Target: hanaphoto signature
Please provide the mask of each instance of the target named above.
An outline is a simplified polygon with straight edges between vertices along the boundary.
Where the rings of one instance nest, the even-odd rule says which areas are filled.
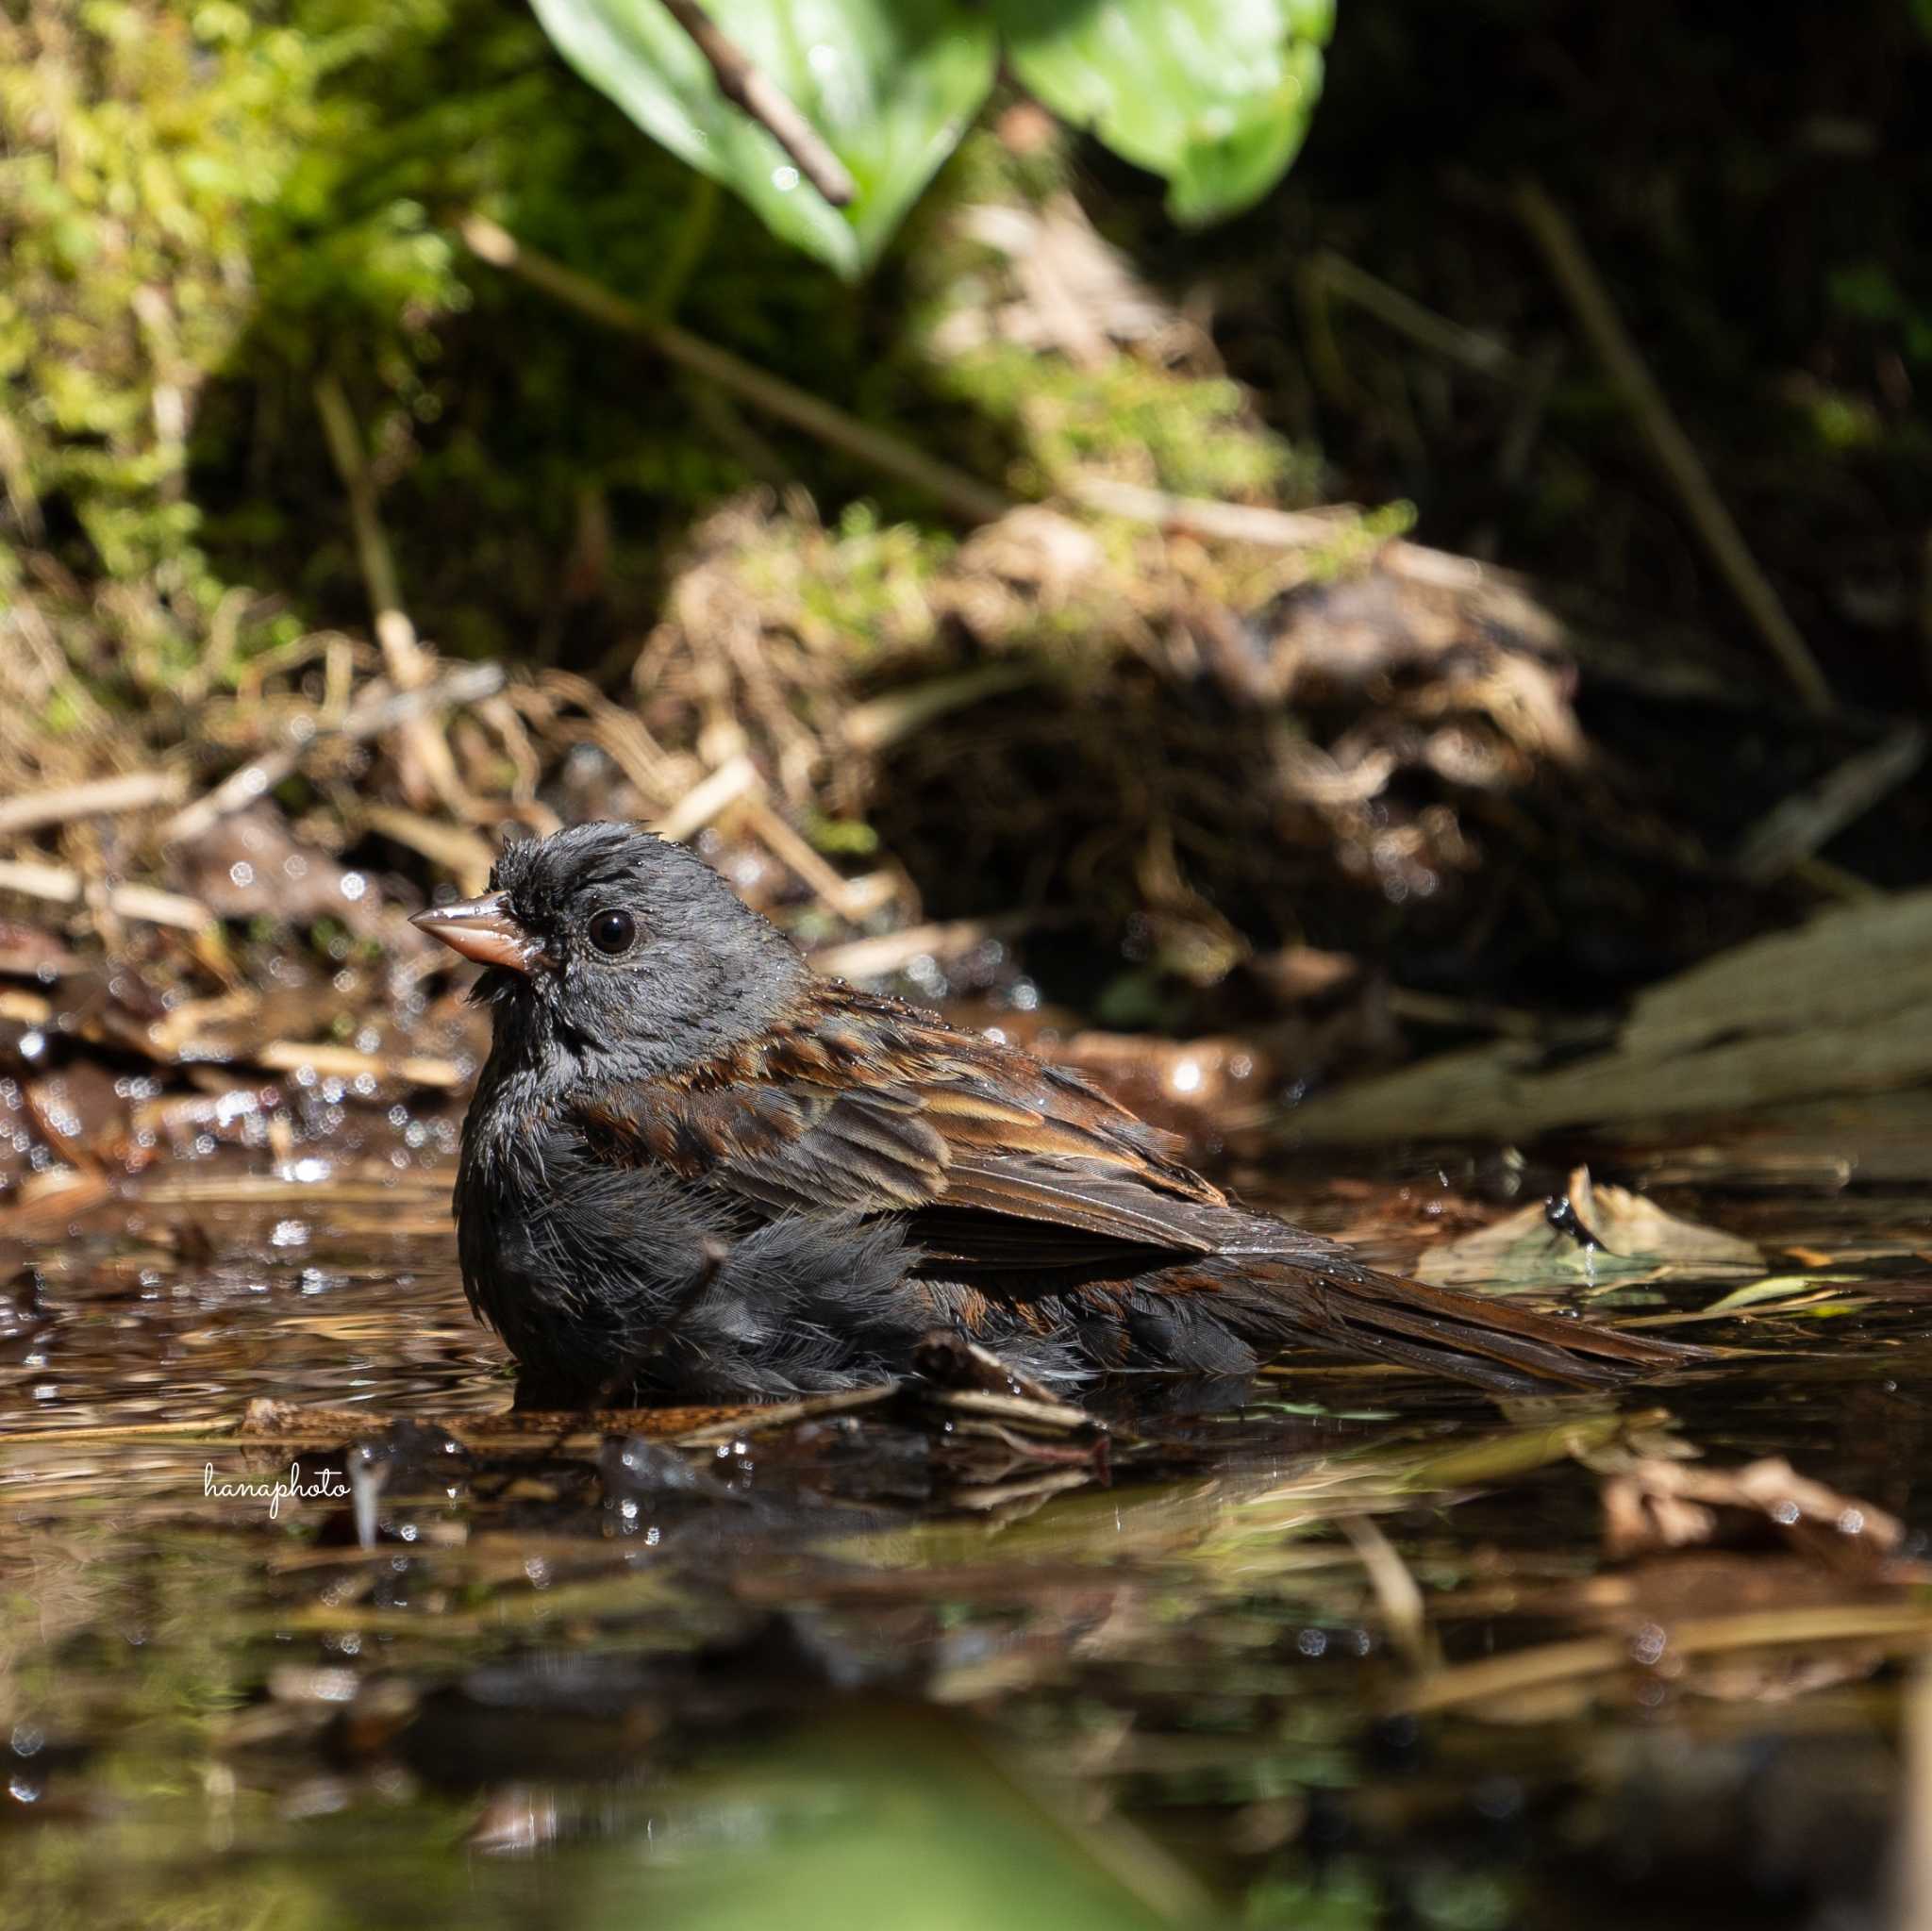
[[[204,1466],[204,1497],[216,1499],[266,1501],[271,1521],[277,1519],[284,1502],[322,1499],[340,1500],[348,1497],[350,1488],[340,1470],[325,1466],[305,1473],[299,1462],[291,1462],[286,1477],[271,1481],[219,1478],[211,1462]]]

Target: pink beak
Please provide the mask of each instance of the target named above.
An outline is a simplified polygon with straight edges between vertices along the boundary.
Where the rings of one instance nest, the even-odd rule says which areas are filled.
[[[412,916],[410,923],[441,941],[465,957],[488,966],[501,966],[527,974],[543,959],[543,946],[514,917],[506,895],[498,892],[469,901],[436,907]]]

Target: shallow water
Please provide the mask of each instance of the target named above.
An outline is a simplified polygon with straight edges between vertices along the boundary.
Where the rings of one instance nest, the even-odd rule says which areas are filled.
[[[1765,1185],[1764,1168],[1671,1205],[1757,1241],[1784,1288],[1743,1317],[1659,1329],[1745,1352],[1621,1398],[1504,1402],[1389,1373],[1299,1364],[1240,1390],[1144,1386],[1097,1395],[1117,1424],[1110,1441],[906,1407],[723,1432],[704,1448],[609,1447],[600,1427],[511,1428],[501,1353],[462,1306],[440,1171],[308,1167],[306,1181],[212,1162],[155,1172],[63,1235],[0,1254],[0,1923],[33,1926],[728,1925],[1524,1924],[1907,1923],[1913,1882],[1901,1823],[1932,1804],[1908,1767],[1932,1756],[1915,1659],[1932,1646],[1932,1593],[1916,1577],[1932,1525],[1931,1199],[1902,1185]],[[1823,1538],[1605,1559],[1604,1483],[1694,1451],[1715,1468],[1773,1455],[1906,1530],[1889,1564],[1842,1519]],[[1344,1174],[1279,1163],[1247,1190],[1404,1265],[1441,1228],[1492,1219],[1480,1161]],[[1621,1316],[1693,1316],[1740,1285],[1734,1275],[1623,1285],[1605,1298]]]

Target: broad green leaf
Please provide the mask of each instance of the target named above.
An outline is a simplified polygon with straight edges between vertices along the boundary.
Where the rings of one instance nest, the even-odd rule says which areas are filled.
[[[1333,25],[1333,0],[992,0],[1012,67],[1022,81],[1066,121],[1091,129],[1120,156],[1169,179],[1169,211],[1182,223],[1204,223],[1251,206],[1277,180],[1300,146],[1322,85],[1322,52]]]
[[[774,232],[853,277],[873,259],[940,164],[948,157],[991,87],[994,65],[992,29],[984,13],[960,0],[710,0],[707,9],[719,25],[795,104],[854,176],[858,196],[842,213],[824,202],[769,134],[720,93],[708,64],[658,0],[533,0],[543,27],[570,63],[665,147],[745,199]]]

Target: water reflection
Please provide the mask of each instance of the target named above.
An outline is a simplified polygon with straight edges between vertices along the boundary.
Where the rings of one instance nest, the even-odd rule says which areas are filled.
[[[1301,1364],[1248,1386],[1096,1390],[1108,1446],[994,1418],[889,1407],[714,1429],[699,1449],[572,1421],[513,1423],[498,1353],[461,1304],[439,1175],[374,1171],[314,1184],[209,1174],[99,1211],[84,1235],[7,1257],[0,1291],[0,1740],[6,1922],[33,1925],[954,1924],[1358,1923],[1755,1923],[1883,1910],[1912,1657],[1932,1645],[1932,1615],[1911,1580],[1932,1522],[1932,1349],[1921,1336],[1920,1202],[1787,1195],[1729,1207],[1727,1224],[1857,1276],[1843,1307],[1681,1329],[1755,1351],[1614,1406],[1574,1398],[1507,1403],[1362,1369]],[[1599,1543],[1604,1484],[1693,1447],[1713,1466],[1774,1455],[1904,1523],[1903,1546],[1857,1575],[1748,1536],[1607,1563]],[[1695,1312],[1735,1281],[1634,1289],[1654,1319]],[[1324,1198],[1361,1231],[1382,1200],[1391,1259],[1407,1210],[1372,1190]],[[291,1465],[315,1490],[275,1507],[247,1486],[288,1481]]]

